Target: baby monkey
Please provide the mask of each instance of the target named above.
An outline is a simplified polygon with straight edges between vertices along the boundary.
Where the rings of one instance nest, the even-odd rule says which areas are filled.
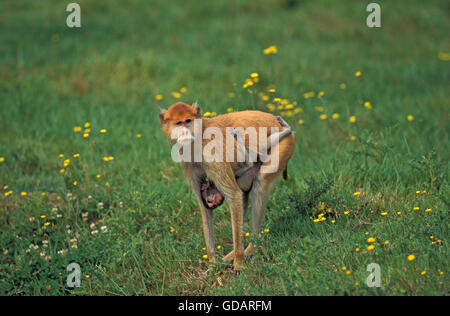
[[[246,148],[244,139],[238,129],[233,128],[231,132],[236,139],[238,148],[238,150],[244,153],[245,161],[244,165],[240,168],[236,170],[234,174],[239,187],[242,191],[246,192],[250,191],[254,180],[260,170],[262,164],[262,160],[265,160],[265,157],[261,157],[266,153],[283,138],[292,133],[291,127],[289,125],[282,117],[276,116],[280,124],[284,128],[280,131],[272,134],[268,137],[268,141],[265,150],[260,150],[257,154],[258,158],[256,162],[250,162],[250,155]],[[205,208],[214,209],[221,205],[224,201],[223,194],[218,190],[213,182],[205,178],[201,184],[201,194]]]

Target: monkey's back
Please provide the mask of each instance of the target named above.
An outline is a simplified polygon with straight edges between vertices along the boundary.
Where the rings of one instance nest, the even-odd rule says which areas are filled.
[[[204,120],[204,128],[211,126],[220,127],[225,134],[227,127],[242,128],[246,129],[249,127],[255,128],[258,135],[261,131],[265,130],[268,138],[271,135],[272,131],[271,127],[283,128],[278,120],[274,115],[265,112],[248,110],[248,111],[233,112],[231,113],[220,115],[216,117]],[[291,134],[281,139],[277,146],[279,146],[280,156],[280,163],[284,169],[286,166],[288,161],[294,152],[295,142],[293,134]],[[246,148],[256,152],[257,148],[253,147],[249,148],[250,143],[248,135],[244,135],[244,139]],[[232,163],[233,170],[237,168],[238,164]],[[224,147],[225,153],[226,151],[226,147]],[[237,152],[235,146],[235,153]],[[266,129],[260,129],[261,127]]]
[[[268,137],[271,133],[270,127],[275,127],[282,128],[282,127],[277,118],[272,114],[260,111],[247,110],[247,111],[234,112],[217,116],[208,120],[211,125],[223,127],[234,127],[236,128],[241,127],[245,128],[249,127],[253,127],[257,129],[260,127],[267,127]]]

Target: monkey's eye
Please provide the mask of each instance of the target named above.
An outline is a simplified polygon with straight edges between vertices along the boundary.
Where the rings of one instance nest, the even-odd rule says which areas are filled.
[[[184,122],[188,124],[191,122],[191,119],[188,119]]]
[[[180,121],[176,123],[177,126],[181,126],[182,124],[182,122]]]

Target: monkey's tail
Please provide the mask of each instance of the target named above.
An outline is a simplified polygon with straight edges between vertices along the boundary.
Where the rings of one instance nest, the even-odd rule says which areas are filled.
[[[283,175],[282,176],[285,181],[289,180],[288,179],[287,165],[283,172]]]

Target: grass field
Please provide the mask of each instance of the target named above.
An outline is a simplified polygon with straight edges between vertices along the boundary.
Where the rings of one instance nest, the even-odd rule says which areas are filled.
[[[0,295],[449,295],[449,145],[448,110],[450,73],[449,8],[445,0],[378,1],[382,8],[382,28],[366,27],[366,1],[285,0],[147,1],[80,1],[82,28],[67,28],[66,23],[68,1],[15,1],[0,2]],[[158,111],[178,101],[192,103],[197,99],[204,113],[214,115],[251,108],[283,115],[295,130],[296,150],[289,164],[289,181],[280,181],[271,194],[261,236],[254,236],[258,246],[256,254],[245,263],[244,273],[234,277],[231,264],[220,260],[213,265],[203,258],[205,248],[198,206],[177,165],[170,158],[171,148],[160,129]],[[220,257],[233,249],[229,210],[225,204],[214,211],[217,252]],[[66,287],[67,264],[77,262],[82,270],[81,287],[73,289]],[[367,266],[376,262],[381,268],[381,288],[366,286]],[[247,83],[251,73],[258,73],[258,82]]]

